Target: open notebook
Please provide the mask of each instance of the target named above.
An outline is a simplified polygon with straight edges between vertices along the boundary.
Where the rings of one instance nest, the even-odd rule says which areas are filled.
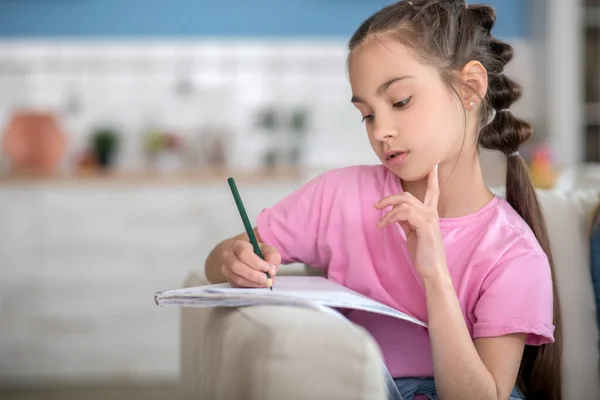
[[[237,307],[257,305],[285,305],[300,306],[319,309],[323,307],[353,309],[376,313],[408,321],[426,327],[426,323],[388,306],[369,298],[343,286],[322,277],[312,276],[280,276],[276,280],[272,291],[267,288],[251,289],[244,289],[234,288],[226,283],[179,289],[159,291],[155,295],[155,301],[157,305],[173,305],[203,307]]]

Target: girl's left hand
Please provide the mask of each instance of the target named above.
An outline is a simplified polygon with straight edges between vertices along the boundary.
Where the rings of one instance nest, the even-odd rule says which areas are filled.
[[[420,201],[411,194],[406,192],[384,198],[374,204],[375,209],[382,210],[390,206],[394,207],[378,223],[378,227],[382,228],[393,223],[399,223],[406,235],[409,252],[415,268],[423,279],[435,276],[440,273],[448,273],[445,252],[442,241],[437,210],[439,195],[438,167],[436,166],[428,175],[428,184],[424,202]]]

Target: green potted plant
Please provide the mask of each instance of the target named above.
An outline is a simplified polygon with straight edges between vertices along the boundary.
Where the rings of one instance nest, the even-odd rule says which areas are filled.
[[[92,147],[98,163],[101,168],[106,169],[110,167],[114,161],[115,156],[118,149],[119,141],[119,135],[116,130],[109,128],[102,128],[97,130],[96,130],[92,136]]]

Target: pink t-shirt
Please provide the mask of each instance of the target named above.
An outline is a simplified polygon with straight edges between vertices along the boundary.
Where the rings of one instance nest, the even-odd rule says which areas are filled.
[[[294,262],[325,268],[329,279],[424,321],[428,320],[424,289],[408,255],[405,233],[397,223],[382,229],[375,226],[387,210],[376,210],[372,204],[383,197],[403,192],[399,178],[383,165],[338,168],[320,175],[260,214],[257,223],[258,232],[264,242],[273,246],[280,252],[283,264]],[[497,336],[520,332],[528,333],[527,344],[538,345],[554,341],[552,282],[548,259],[527,224],[503,198],[496,197],[484,207],[469,216],[439,220],[449,270],[470,333],[473,338]],[[365,328],[378,342],[390,373],[395,377],[432,377],[433,369],[428,329],[401,320],[360,311],[351,311],[346,314],[349,319]]]

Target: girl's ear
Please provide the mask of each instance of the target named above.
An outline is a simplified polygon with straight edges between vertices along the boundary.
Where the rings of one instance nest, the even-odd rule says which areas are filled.
[[[467,109],[478,107],[485,97],[488,87],[488,76],[487,71],[483,65],[478,61],[471,61],[465,65],[459,75],[460,79],[465,86],[463,87],[461,92],[463,105]]]

